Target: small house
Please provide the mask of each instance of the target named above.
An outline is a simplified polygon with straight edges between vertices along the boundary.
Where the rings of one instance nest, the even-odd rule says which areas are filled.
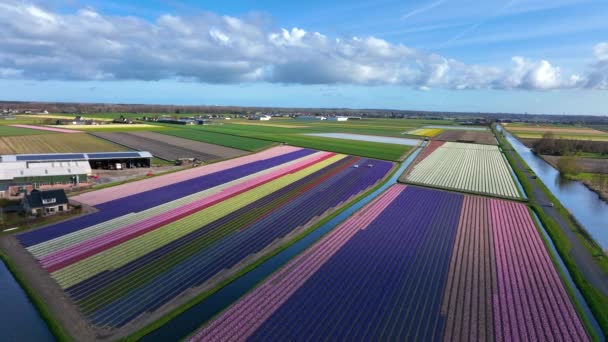
[[[57,213],[65,212],[70,210],[69,202],[64,190],[60,189],[56,190],[42,191],[35,189],[29,194],[24,196],[23,203],[24,211],[32,215],[51,215]]]

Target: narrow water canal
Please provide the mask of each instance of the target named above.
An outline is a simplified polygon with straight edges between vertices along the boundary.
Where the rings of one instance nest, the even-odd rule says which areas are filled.
[[[3,262],[0,260],[0,330],[2,333],[0,340],[5,341],[34,341],[39,342],[50,341],[54,341],[54,337],[48,328],[45,322],[29,299],[24,291]]]
[[[545,161],[534,153],[527,147],[508,132],[504,131],[506,138],[513,147],[522,158],[547,187],[571,213],[589,234],[599,243],[603,250],[608,250],[608,203],[604,201],[594,192],[590,190],[579,181],[571,181],[562,179],[558,171]],[[498,130],[502,130],[502,126],[497,126]]]

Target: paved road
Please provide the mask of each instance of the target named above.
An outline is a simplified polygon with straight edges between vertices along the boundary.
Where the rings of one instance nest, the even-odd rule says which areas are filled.
[[[520,158],[516,156],[517,152],[512,149],[507,149],[504,152],[510,155],[515,162],[514,167],[523,172],[530,181],[532,188],[532,194],[527,194],[532,202],[541,204],[545,214],[554,220],[560,227],[567,237],[570,242],[571,248],[570,252],[574,261],[585,277],[586,280],[605,295],[608,296],[608,275],[599,266],[592,255],[579,239],[576,233],[571,230],[567,222],[555,207],[551,207],[544,205],[550,202],[548,197],[538,184],[536,180],[532,179],[533,173],[524,166]]]

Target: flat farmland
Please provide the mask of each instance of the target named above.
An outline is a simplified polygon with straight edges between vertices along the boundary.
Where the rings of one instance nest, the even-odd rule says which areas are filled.
[[[93,152],[103,152],[124,151],[129,149],[98,138],[85,133],[67,134],[58,133],[56,134],[47,134],[20,136],[0,137],[0,154],[21,154],[44,153]]]
[[[258,145],[266,146],[270,144],[285,143],[296,146],[372,158],[397,161],[412,148],[408,146],[375,142],[369,142],[346,139],[340,139],[303,135],[307,133],[320,133],[316,125],[314,129],[281,128],[263,125],[253,125],[225,124],[216,126],[201,126],[176,130],[168,130],[159,133],[174,135],[200,141],[204,141],[210,137],[217,135],[219,143],[214,137],[213,143],[234,147],[248,150],[252,147]],[[245,141],[241,143],[239,139],[248,139],[254,142]],[[385,136],[378,136],[378,138],[385,138]],[[240,147],[233,146],[238,143]]]
[[[103,336],[124,337],[203,292],[212,288],[295,236],[347,202],[376,184],[389,173],[394,163],[301,148],[280,146],[258,153],[141,181],[75,196],[73,200],[96,207],[97,212],[16,236],[19,244],[29,252],[40,268],[50,276],[51,285],[64,293],[69,303],[73,304],[73,316],[65,315],[67,319],[77,319],[87,322],[90,333],[79,338],[88,339]],[[352,167],[359,163],[373,164],[373,167]]]
[[[79,131],[75,130],[71,130],[60,127],[53,127],[45,126],[31,125],[17,124],[15,125],[10,125],[13,127],[24,128],[42,131],[44,132],[65,133],[82,133]]]
[[[338,139],[358,141],[373,142],[389,144],[393,144],[409,146],[415,146],[419,144],[420,140],[416,139],[400,138],[377,136],[346,133],[308,133],[304,135],[316,137]]]
[[[115,124],[107,123],[109,124],[97,125],[52,125],[48,126],[49,128],[66,129],[71,129],[84,131],[91,132],[117,132],[140,131],[161,130],[165,128],[159,125],[145,124]]]
[[[165,135],[154,132],[97,132],[99,133],[91,133],[96,136],[115,143],[126,146],[134,150],[147,151],[151,153],[156,157],[166,160],[175,160],[179,158],[197,158],[204,161],[208,161],[231,158],[243,155],[246,151],[236,149],[172,136]]]
[[[19,127],[15,125],[0,125],[0,137],[21,136],[33,135],[40,134],[48,134],[48,132],[45,132],[28,128],[20,127]]]
[[[394,185],[311,247],[281,268],[241,299],[209,322],[191,337],[191,341],[390,341],[555,340],[588,341],[589,337],[525,204],[404,185]]]
[[[433,140],[446,141],[456,142],[473,143],[493,145],[497,145],[497,141],[491,132],[487,131],[474,131],[452,130],[446,130],[439,134],[432,137]]]
[[[158,132],[166,135],[178,137],[186,139],[219,145],[242,150],[251,151],[258,151],[276,144],[276,143],[272,141],[264,140],[243,136],[229,134],[225,134],[220,132],[216,132],[195,128],[183,128],[179,129],[169,129]]]
[[[522,198],[511,172],[509,166],[498,146],[435,141],[424,149],[431,149],[430,153],[422,153],[411,170],[403,175],[400,180],[404,182],[455,190],[511,198]]]
[[[421,120],[422,119],[373,119],[351,120],[340,122],[324,120],[313,121],[305,120],[299,120],[288,118],[274,118],[269,121],[259,121],[231,120],[223,122],[223,127],[246,124],[252,124],[252,126],[282,128],[282,130],[274,130],[278,133],[288,133],[288,129],[292,133],[332,133],[334,132],[382,136],[403,137],[404,132],[411,131],[431,123],[439,123],[450,124],[450,121]]]
[[[539,139],[546,133],[553,133],[556,138],[563,139],[592,140],[593,141],[608,141],[608,133],[597,129],[580,127],[571,127],[549,126],[513,125],[509,124],[504,126],[507,130],[518,138],[531,139]]]
[[[443,129],[433,128],[420,128],[422,129],[417,129],[410,132],[408,134],[422,136],[433,137],[443,132]]]
[[[608,158],[602,158],[604,159],[596,158],[589,158],[577,157],[576,160],[576,166],[580,172],[589,173],[601,173],[608,174]],[[552,156],[544,155],[541,157],[553,166],[553,167],[557,169],[558,161],[563,157],[557,156]]]

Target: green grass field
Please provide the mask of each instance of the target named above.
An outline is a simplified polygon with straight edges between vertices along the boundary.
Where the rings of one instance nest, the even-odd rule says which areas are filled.
[[[195,126],[192,128],[170,128],[164,129],[162,125],[158,133],[170,135],[183,138],[235,148],[248,151],[257,151],[271,146],[275,144],[274,142],[241,136],[237,136],[224,134],[206,130],[196,129],[201,126]]]
[[[31,135],[48,134],[49,132],[35,130],[33,129],[21,128],[17,127],[13,127],[6,125],[0,125],[0,137],[26,136]],[[16,124],[14,121],[10,123],[12,124]]]
[[[227,123],[222,125],[200,126],[189,126],[174,130],[162,131],[161,133],[233,147],[250,150],[249,143],[235,145],[233,141],[244,137],[267,143],[285,143],[296,146],[380,159],[391,160],[398,160],[412,147],[399,145],[327,138],[306,136],[302,133],[327,132],[364,133],[369,134],[369,132],[346,130],[340,130],[335,127],[327,129],[325,124],[317,125],[311,122],[311,128],[289,128],[264,125],[257,125]],[[277,120],[274,124],[280,123],[284,124],[283,120]],[[216,133],[215,137],[210,137],[208,133]],[[302,126],[304,122],[298,122],[297,126]],[[220,143],[220,137],[225,141]],[[226,144],[227,141],[233,145]]]
[[[138,131],[157,131],[161,133],[193,140],[251,151],[257,151],[279,143],[286,143],[296,146],[388,160],[398,160],[412,148],[407,146],[308,136],[302,135],[306,133],[346,133],[408,138],[420,138],[415,136],[404,133],[426,125],[452,125],[452,121],[438,120],[398,119],[373,119],[355,120],[344,122],[295,120],[291,118],[274,118],[269,121],[255,121],[234,118],[230,120],[214,120],[218,125],[200,126],[187,126],[149,123],[151,127],[123,126],[91,126],[79,129],[90,131],[123,132]],[[145,115],[150,116],[156,116],[160,114],[126,113],[98,113],[85,115],[89,118],[102,119],[108,120],[123,116],[130,118],[137,118]],[[49,118],[45,119],[39,116],[26,115],[10,123],[48,124]],[[15,136],[28,134],[44,134],[38,132],[32,133],[27,130],[20,132],[11,133],[12,129],[6,129],[7,134]],[[75,117],[71,114],[54,114],[48,114],[54,118]],[[3,136],[2,128],[0,125],[0,136]]]

